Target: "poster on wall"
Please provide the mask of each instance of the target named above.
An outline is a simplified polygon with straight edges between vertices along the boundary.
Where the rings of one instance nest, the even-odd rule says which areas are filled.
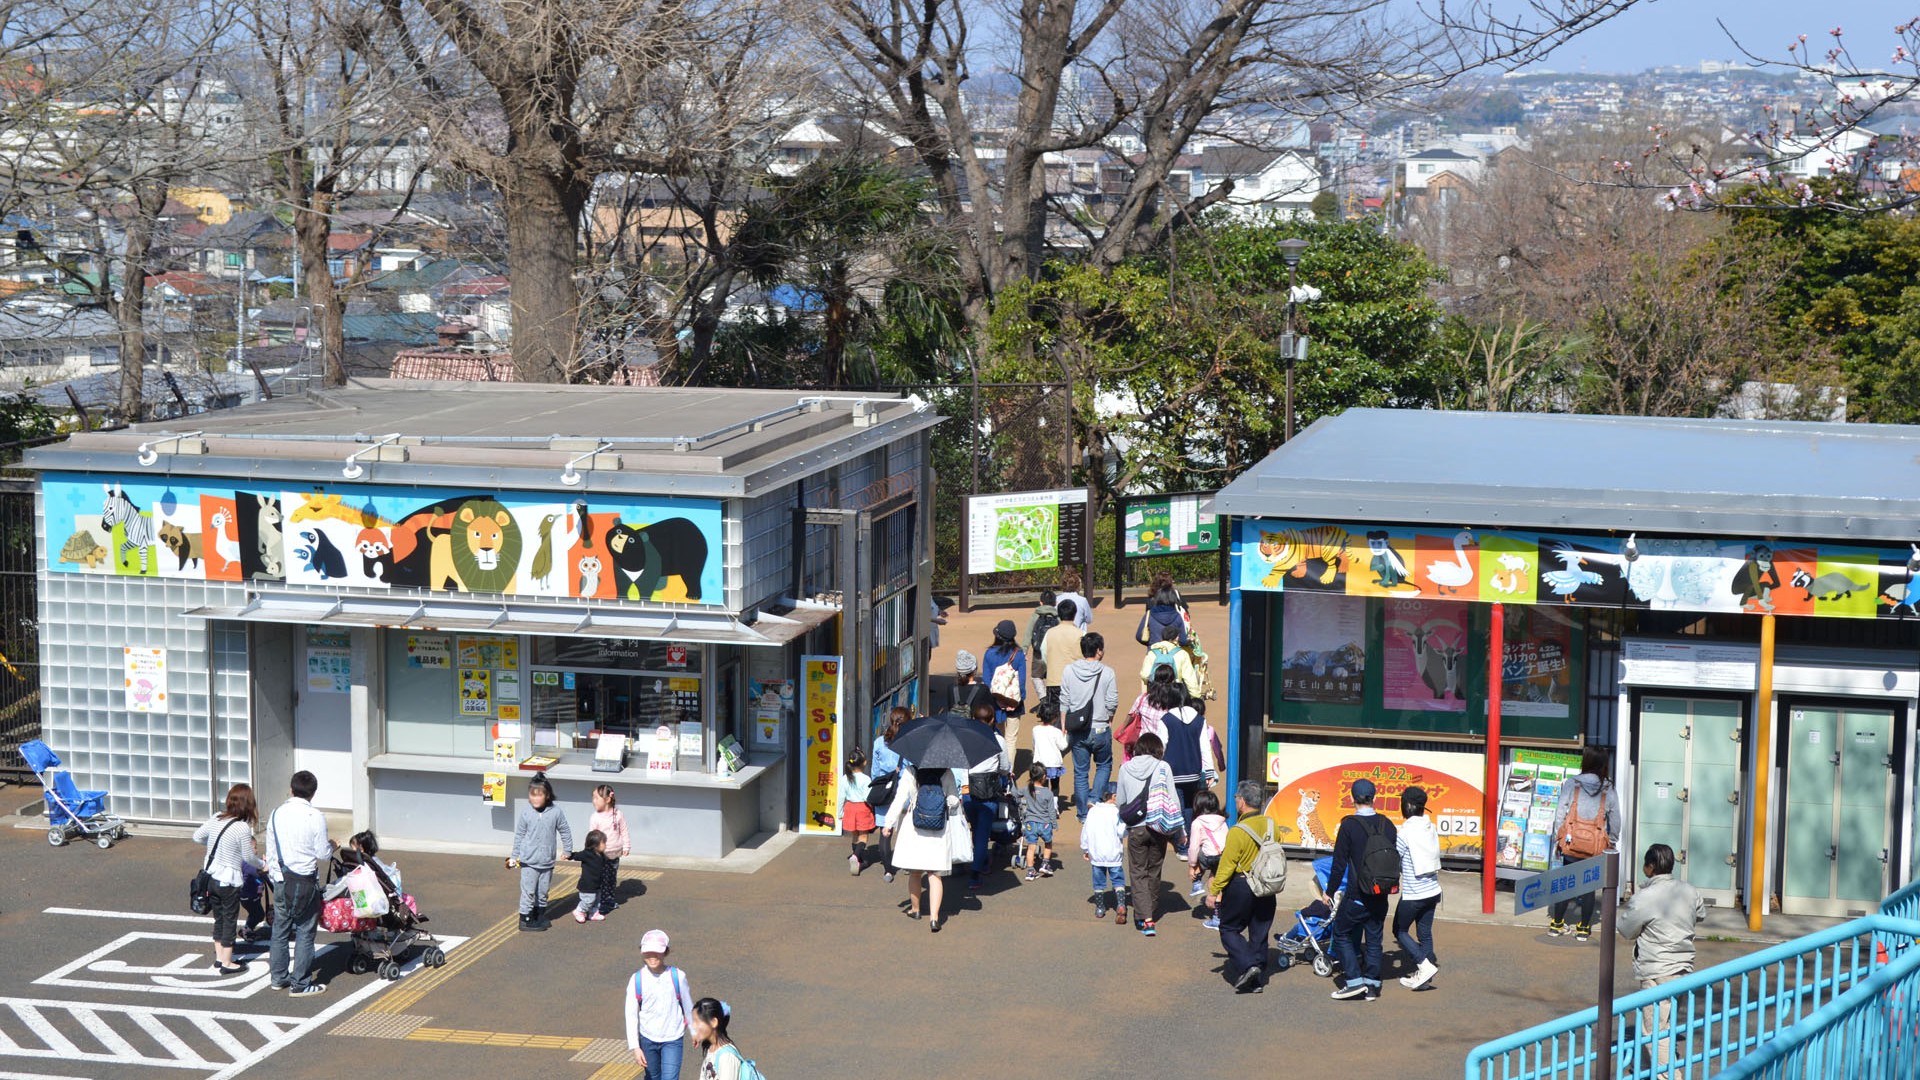
[[[1376,785],[1375,809],[1396,821],[1400,820],[1400,796],[1408,786],[1421,786],[1429,796],[1427,811],[1439,832],[1442,856],[1466,858],[1481,855],[1482,785],[1471,778],[1481,775],[1483,755],[1473,753],[1400,750],[1267,742],[1267,780],[1276,790],[1265,811],[1274,821],[1276,838],[1291,846],[1330,851],[1340,820],[1353,812],[1352,781],[1365,777]]]
[[[491,670],[484,668],[462,668],[459,673],[459,687],[460,715],[464,717],[492,717]]]
[[[326,631],[309,629],[307,633],[306,656],[306,688],[309,693],[324,694],[345,694],[351,690],[351,653],[348,634],[343,631]]]
[[[493,670],[493,688],[495,700],[501,703],[519,704],[521,700],[521,684],[519,670],[511,668]]]
[[[1507,616],[1502,671],[1503,696],[1502,711],[1508,715],[1565,718],[1570,714],[1572,695],[1573,624],[1568,615],[1550,608],[1518,607]]]
[[[1382,704],[1388,709],[1452,712],[1466,711],[1465,681],[1468,609],[1463,605],[1421,600],[1390,599],[1385,602],[1384,655],[1381,659],[1383,681]]]
[[[167,661],[165,650],[158,648],[124,647],[125,706],[129,712],[150,713],[166,713],[168,704]]]
[[[1366,662],[1365,603],[1344,597],[1301,594],[1286,598],[1283,628],[1282,689],[1285,700],[1358,704],[1363,700]]]
[[[1121,538],[1123,556],[1130,558],[1219,550],[1223,540],[1218,515],[1214,512],[1214,493],[1187,493],[1126,501]]]
[[[805,725],[803,756],[803,787],[805,794],[799,828],[802,834],[839,835],[839,783],[841,772],[840,726],[841,722],[841,679],[842,657],[809,654],[801,659],[802,714]]]
[[[406,640],[407,667],[421,669],[448,669],[452,667],[452,657],[448,638],[442,635],[421,634],[408,636]]]
[[[517,637],[471,637],[463,636],[456,639],[456,649],[459,666],[466,667],[516,668],[519,664],[519,643]]]
[[[968,574],[982,574],[1079,564],[1085,553],[1088,494],[1085,488],[968,496],[966,502]]]
[[[485,772],[483,776],[481,795],[484,804],[495,807],[504,807],[506,803],[507,774],[503,772]]]
[[[1237,523],[1242,589],[1460,601],[1503,602],[1512,605],[1569,604],[1707,613],[1784,614],[1855,618],[1920,617],[1920,563],[1909,546],[1884,548],[1804,543],[1776,546],[1768,541],[1477,530],[1445,530],[1260,519]]]
[[[747,676],[747,706],[751,725],[748,735],[749,742],[756,748],[777,749],[783,747],[786,725],[792,722],[797,704],[797,689],[786,668],[782,650],[750,649]]]
[[[174,482],[163,477],[71,474],[43,483],[49,571],[219,581],[284,581],[292,584],[455,593],[710,604],[724,602],[720,503],[712,499],[477,491],[450,495],[442,489],[334,482],[307,489]]]

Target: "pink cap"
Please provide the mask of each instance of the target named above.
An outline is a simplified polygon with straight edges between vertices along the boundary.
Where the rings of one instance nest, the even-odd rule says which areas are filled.
[[[641,943],[641,952],[665,954],[669,948],[669,937],[663,930],[653,929],[644,934]]]

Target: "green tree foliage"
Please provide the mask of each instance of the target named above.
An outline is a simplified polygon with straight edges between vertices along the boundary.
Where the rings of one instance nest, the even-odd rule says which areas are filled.
[[[1279,241],[1296,236],[1310,241],[1298,271],[1298,284],[1320,290],[1318,298],[1296,306],[1296,326],[1312,338],[1308,359],[1295,370],[1297,427],[1350,407],[1411,405],[1431,401],[1438,368],[1438,309],[1426,293],[1437,272],[1422,254],[1361,223],[1269,221],[1247,223],[1218,218],[1174,236],[1167,250],[1131,259],[1106,274],[1085,265],[1052,264],[1040,280],[1002,295],[993,316],[991,360],[983,377],[996,381],[1073,382],[1076,444],[1090,462],[1116,461],[1117,468],[1093,468],[1088,479],[1099,494],[1137,489],[1207,488],[1225,483],[1283,441],[1285,365],[1277,344],[1286,324],[1289,278]]]

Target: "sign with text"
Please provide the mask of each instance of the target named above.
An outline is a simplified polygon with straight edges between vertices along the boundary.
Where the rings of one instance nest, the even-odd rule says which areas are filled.
[[[1420,786],[1428,793],[1427,812],[1434,820],[1443,857],[1478,857],[1482,849],[1482,787],[1474,778],[1483,774],[1483,754],[1473,753],[1403,750],[1267,742],[1267,782],[1276,789],[1264,812],[1274,820],[1276,838],[1289,845],[1330,851],[1341,819],[1355,811],[1350,792],[1354,781],[1365,777],[1376,785],[1375,809],[1397,822],[1401,816],[1400,799],[1407,787]]]
[[[1514,915],[1522,914],[1601,890],[1604,886],[1605,870],[1608,860],[1618,858],[1617,853],[1609,852],[1516,880]]]
[[[974,575],[1080,564],[1085,554],[1088,501],[1086,488],[969,496],[966,501],[967,537],[967,572]]]
[[[1220,550],[1222,541],[1219,517],[1214,512],[1214,493],[1187,493],[1127,500],[1123,509],[1122,554],[1131,558]]]
[[[807,655],[801,659],[802,713],[805,730],[802,783],[805,794],[798,831],[804,834],[839,835],[839,784],[841,773],[841,749],[840,742],[842,657],[836,656]]]

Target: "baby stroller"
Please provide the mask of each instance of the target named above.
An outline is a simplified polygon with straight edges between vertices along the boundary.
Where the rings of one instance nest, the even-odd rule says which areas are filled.
[[[422,962],[426,967],[441,967],[446,957],[435,936],[423,926],[429,918],[418,910],[414,897],[400,891],[378,861],[370,858],[356,865],[336,859],[333,865],[336,879],[362,867],[370,871],[386,903],[387,911],[379,916],[361,917],[354,915],[354,897],[351,891],[324,902],[320,922],[322,929],[350,934],[353,952],[347,969],[359,976],[373,970],[383,980],[398,980],[401,966],[416,947],[423,949]]]
[[[1327,950],[1331,940],[1333,909],[1319,899],[1296,912],[1296,926],[1276,936],[1278,948],[1278,968],[1283,971],[1310,955],[1315,975],[1325,978],[1334,975],[1334,963]],[[1321,891],[1326,891],[1331,862],[1330,855],[1315,859],[1313,866],[1316,880]],[[1335,906],[1339,903],[1340,895],[1336,892],[1333,896]]]
[[[41,740],[31,740],[21,744],[19,752],[45,788],[44,799],[49,826],[47,835],[50,846],[63,846],[73,836],[91,837],[100,849],[110,848],[114,840],[124,838],[127,833],[124,820],[106,812],[107,791],[82,791],[77,788],[70,773],[60,768],[61,759]]]
[[[994,857],[1007,854],[1009,864],[1025,862],[1023,827],[1023,813],[1019,797],[1010,790],[995,799],[995,814],[991,829],[990,840]]]

